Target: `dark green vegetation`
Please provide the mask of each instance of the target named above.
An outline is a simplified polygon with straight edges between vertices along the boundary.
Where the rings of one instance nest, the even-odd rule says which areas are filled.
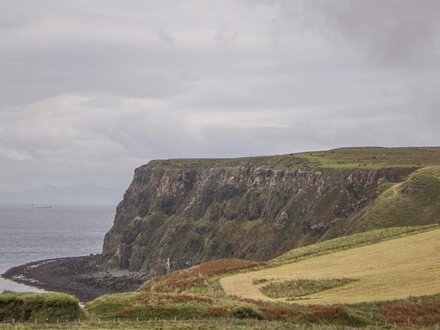
[[[109,266],[143,272],[151,276],[165,274],[169,265],[172,271],[218,258],[236,258],[267,261],[297,247],[309,245],[324,240],[380,228],[434,224],[439,222],[439,188],[440,148],[345,148],[326,151],[277,156],[230,159],[185,159],[153,161],[136,169],[134,178],[117,210],[114,225],[106,235],[103,252]]]
[[[327,279],[315,280],[305,279],[285,281],[280,282],[276,280],[270,281],[270,283],[261,287],[260,291],[270,298],[287,298],[287,300],[291,300],[306,299],[303,296],[327,290],[350,283],[357,280],[353,279],[348,279]]]
[[[20,293],[8,291],[4,291],[0,296],[0,322],[25,321],[49,322],[78,320],[84,318],[85,315],[79,305],[79,301],[74,297],[70,295],[59,293]]]

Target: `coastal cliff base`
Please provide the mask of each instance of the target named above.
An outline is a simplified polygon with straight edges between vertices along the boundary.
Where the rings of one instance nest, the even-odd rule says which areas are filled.
[[[105,259],[100,255],[92,255],[90,256],[75,257],[51,259],[33,262],[11,268],[1,277],[48,291],[53,291],[66,292],[75,295],[82,302],[86,302],[105,294],[131,291],[135,290],[147,280],[147,275],[137,272],[130,272],[123,270],[112,270],[105,267]]]

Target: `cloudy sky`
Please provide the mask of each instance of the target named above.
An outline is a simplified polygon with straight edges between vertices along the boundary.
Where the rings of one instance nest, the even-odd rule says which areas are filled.
[[[416,146],[440,144],[440,25],[438,0],[297,0],[229,0],[95,1],[1,0],[0,21],[0,193],[54,187],[90,185],[112,189],[122,194],[131,179],[134,168],[155,158],[200,157],[226,157],[286,153],[346,146]]]

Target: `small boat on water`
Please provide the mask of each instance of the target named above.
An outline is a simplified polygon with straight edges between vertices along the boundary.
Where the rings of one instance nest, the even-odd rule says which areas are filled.
[[[32,208],[52,208],[52,205],[36,204],[32,204]]]

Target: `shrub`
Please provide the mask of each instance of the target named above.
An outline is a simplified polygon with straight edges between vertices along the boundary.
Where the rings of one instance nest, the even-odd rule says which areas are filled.
[[[9,291],[4,291],[0,296],[0,322],[7,321],[41,321],[54,322],[58,320],[75,320],[84,318],[85,315],[80,306],[78,299],[70,295],[59,293],[21,293]]]
[[[236,318],[242,319],[249,318],[257,319],[261,320],[265,318],[264,316],[259,310],[252,306],[248,305],[243,305],[245,306],[239,306],[235,307],[230,310],[230,316]]]
[[[289,318],[293,318],[298,316],[302,314],[303,313],[294,306],[264,306],[260,308],[260,309],[268,319],[275,320],[285,319]]]

